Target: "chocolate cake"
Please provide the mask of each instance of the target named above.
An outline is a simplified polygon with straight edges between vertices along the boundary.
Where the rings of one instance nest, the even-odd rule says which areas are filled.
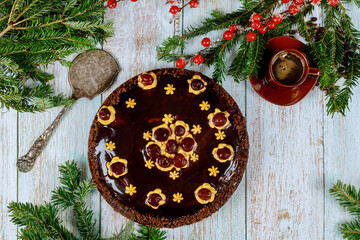
[[[147,226],[172,228],[196,222],[209,216],[223,206],[235,190],[240,182],[247,164],[249,146],[245,120],[235,102],[226,91],[212,80],[200,73],[178,69],[160,69],[143,73],[127,81],[118,88],[106,99],[96,115],[90,131],[88,157],[93,180],[103,197],[114,209],[130,219]]]

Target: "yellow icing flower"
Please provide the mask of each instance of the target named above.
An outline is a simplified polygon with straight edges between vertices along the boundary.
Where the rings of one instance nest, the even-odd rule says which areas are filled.
[[[182,194],[180,193],[175,193],[177,194],[173,194],[173,201],[179,203],[183,200]]]
[[[104,125],[108,125],[115,121],[116,115],[115,117],[116,111],[113,106],[104,106],[100,108],[97,114],[98,121],[102,124]],[[107,109],[110,113],[110,118],[107,120],[102,120],[100,117],[100,113],[103,109]]]
[[[216,177],[216,176],[219,172],[217,167],[212,166],[211,168],[208,168],[209,174],[209,176],[213,176]]]
[[[202,129],[200,125],[193,125],[193,128],[191,130],[195,136],[195,134],[200,134]]]
[[[128,98],[130,99],[127,101],[126,102],[127,108],[134,108],[136,104],[135,99]]]
[[[174,90],[175,92],[176,88],[174,88],[173,84],[168,84],[167,87],[164,88],[165,91],[166,89],[166,95],[170,95],[174,94]]]
[[[224,132],[224,131],[219,130],[216,134],[215,132],[216,140],[224,140],[224,139],[226,136]]]
[[[142,73],[142,74],[138,76],[138,86],[145,90],[149,90],[155,88],[157,84],[157,75],[156,77],[155,73],[151,72],[149,74],[146,72]],[[142,76],[144,75],[146,74],[150,75],[153,79],[153,81],[151,85],[149,85],[145,86],[142,82]]]
[[[136,187],[131,184],[129,185],[131,186],[126,186],[126,188],[124,189],[126,189],[125,193],[130,195],[131,196],[137,192],[136,189]]]
[[[192,153],[190,157],[190,160],[194,162],[195,162],[199,159],[199,155],[195,153]]]
[[[158,209],[160,206],[165,204],[166,200],[166,196],[163,194],[161,189],[158,188],[154,190],[149,192],[147,195],[146,204],[147,205],[154,209]],[[154,206],[149,203],[150,196],[153,194],[158,194],[161,198],[162,199],[158,202],[158,206]]]
[[[128,170],[127,169],[127,165],[128,163],[126,159],[121,159],[118,157],[113,157],[111,161],[112,162],[107,162],[106,165],[108,171],[108,175],[112,177],[118,178],[126,174],[127,174]],[[120,163],[124,164],[124,170],[121,174],[117,174],[113,172],[111,166],[116,163]]]
[[[201,204],[206,204],[210,202],[213,202],[216,194],[217,193],[215,189],[208,183],[204,183],[196,189],[194,193],[195,193],[195,197],[197,201]],[[209,199],[207,200],[201,199],[198,194],[200,190],[205,189],[206,189],[211,192],[211,195]]]
[[[145,168],[146,166],[149,170],[150,169],[155,166],[154,162],[150,159],[148,160],[146,160],[145,163]]]
[[[179,177],[179,173],[175,170],[171,172],[170,173],[170,178],[172,178],[174,180]]]
[[[147,141],[149,141],[152,137],[152,133],[150,131],[146,131],[148,132],[143,133],[143,138]]]
[[[215,159],[220,162],[222,163],[233,160],[234,155],[234,150],[232,146],[228,144],[223,143],[219,143],[217,147],[213,149],[212,153]],[[225,159],[221,159],[218,155],[218,150],[224,150],[222,149],[227,148],[230,153],[228,157]]]
[[[202,101],[201,105],[200,103],[199,105],[202,111],[208,111],[210,107],[210,103],[209,105],[208,101]]]
[[[208,117],[209,121],[209,125],[211,128],[215,128],[219,130],[223,129],[229,125],[230,123],[229,118],[230,114],[226,111],[222,112],[220,109],[216,108],[214,112],[209,114]],[[214,117],[218,114],[223,114],[226,120],[226,121],[223,125],[219,126],[216,126],[214,121]]]
[[[106,149],[112,151],[116,148],[115,143],[111,141],[107,143],[106,144]]]
[[[165,114],[163,119],[162,120],[164,123],[169,124],[173,122],[173,118],[171,114]]]
[[[194,75],[193,78],[189,79],[188,81],[189,85],[189,89],[188,91],[193,94],[198,95],[206,90],[207,82],[202,79],[201,76],[197,75]],[[192,82],[195,80],[199,81],[199,79],[202,83],[202,87],[201,89],[195,88],[192,87]]]

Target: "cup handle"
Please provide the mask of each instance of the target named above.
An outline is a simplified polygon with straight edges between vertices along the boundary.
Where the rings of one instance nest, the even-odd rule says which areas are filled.
[[[309,68],[309,72],[308,75],[314,75],[319,76],[321,74],[321,70],[316,68]]]

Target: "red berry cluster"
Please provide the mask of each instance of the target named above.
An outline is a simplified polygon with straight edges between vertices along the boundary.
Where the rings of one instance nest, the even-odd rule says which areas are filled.
[[[190,8],[197,8],[199,5],[199,0],[191,0],[181,8],[180,9],[177,5],[176,6],[177,2],[173,0],[167,0],[167,3],[172,4],[171,8],[170,6],[170,13],[174,15],[178,14],[185,6],[190,5]],[[190,0],[186,0],[188,1]]]
[[[124,1],[122,0],[108,0],[107,3],[108,8],[113,9],[117,7],[117,2]],[[129,1],[136,2],[137,2],[137,0],[131,0]]]

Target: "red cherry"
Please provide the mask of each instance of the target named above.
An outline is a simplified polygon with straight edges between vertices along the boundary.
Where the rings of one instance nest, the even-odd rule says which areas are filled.
[[[124,174],[124,172],[126,168],[125,164],[120,162],[118,162],[111,164],[110,169],[110,170],[117,175],[121,175],[123,172]]]
[[[211,43],[211,42],[210,38],[207,38],[207,37],[203,39],[201,43],[204,47],[208,47]]]
[[[292,14],[296,14],[299,10],[299,9],[297,5],[291,4],[289,7],[289,12]]]
[[[250,25],[252,29],[258,29],[260,26],[261,25],[260,21],[255,21],[251,22],[251,25]]]
[[[335,6],[339,4],[339,0],[328,0],[328,4],[331,6]]]
[[[166,145],[166,152],[170,154],[174,154],[177,153],[178,149],[178,145],[176,140],[169,140]]]
[[[249,32],[246,36],[247,41],[251,41],[250,42],[255,40],[256,38],[256,34],[253,32]]]
[[[193,58],[193,62],[198,65],[202,64],[204,60],[203,56],[199,55],[197,55]]]
[[[195,141],[191,138],[187,137],[188,138],[183,139],[180,144],[180,145],[184,151],[188,152],[192,151],[195,145]]]
[[[228,30],[229,31],[225,31],[223,35],[224,39],[229,40],[231,40],[232,39],[234,35],[233,32],[232,32]]]
[[[281,0],[283,4],[284,3],[287,3],[291,0]]]
[[[160,156],[161,154],[161,150],[159,146],[155,144],[153,144],[149,145],[146,149],[146,152],[149,157],[153,159],[154,159]]]
[[[158,207],[160,203],[160,202],[162,199],[160,195],[156,193],[152,193],[154,194],[150,194],[147,200],[148,204],[154,207]]]
[[[304,0],[294,0],[294,4],[299,5],[303,4],[304,2]]]
[[[229,31],[233,32],[233,33],[237,32],[238,29],[236,25],[230,25],[229,27]]]
[[[269,29],[274,29],[276,26],[276,24],[271,20],[269,20],[266,24]]]
[[[311,0],[312,4],[317,5],[321,3],[321,0]]]
[[[259,33],[261,34],[265,34],[267,30],[267,27],[265,25],[261,25],[258,30]]]
[[[151,85],[154,81],[154,79],[151,75],[147,74],[143,74],[139,77],[141,77],[141,81],[144,86],[146,86]]]
[[[107,4],[108,8],[113,9],[117,7],[117,3],[116,0],[108,0]]]
[[[255,14],[252,15],[252,21],[251,19],[252,23],[254,21],[261,21],[261,17],[262,18],[260,14],[255,13]]]
[[[221,149],[216,150],[218,151],[216,152],[218,157],[223,160],[228,159],[231,155],[231,150],[229,148],[225,147]]]
[[[199,2],[196,0],[192,0],[190,3],[190,7],[193,8],[197,8],[199,6]]]
[[[209,189],[205,188],[203,188],[199,190],[197,194],[198,197],[202,200],[207,201],[211,199],[212,193]]]
[[[176,66],[179,68],[184,68],[186,64],[186,62],[185,58],[179,58],[176,62]]]
[[[273,14],[272,20],[276,25],[281,23],[282,21],[282,17],[280,15],[276,14],[274,16]]]
[[[196,91],[199,91],[205,87],[204,83],[202,83],[204,82],[198,79],[196,79],[192,81],[191,84],[191,88]]]
[[[174,5],[175,6],[171,6],[170,11],[171,13],[175,15],[176,14],[179,12],[179,7]]]
[[[133,2],[137,2],[137,0],[130,0]]]
[[[176,126],[174,131],[175,135],[179,137],[179,136],[183,136],[185,133],[185,128],[182,126]]]
[[[227,119],[228,119],[226,115],[224,113],[220,112],[220,113],[215,114],[212,120],[213,124],[217,127],[221,127],[225,125],[227,123]]]
[[[156,130],[155,129],[154,136],[155,140],[162,142],[166,141],[168,138],[170,134],[170,131],[168,129],[164,128],[160,128]]]
[[[187,159],[186,159],[183,154],[179,154],[175,155],[175,156],[173,160],[174,164],[174,166],[178,168],[182,168],[186,166],[188,162],[187,163]]]
[[[106,121],[110,119],[111,115],[111,112],[107,109],[109,108],[102,108],[99,113],[99,117],[101,120]]]
[[[163,168],[166,168],[170,167],[172,163],[171,159],[170,159],[165,156],[160,156],[156,158],[156,161],[159,166]]]

